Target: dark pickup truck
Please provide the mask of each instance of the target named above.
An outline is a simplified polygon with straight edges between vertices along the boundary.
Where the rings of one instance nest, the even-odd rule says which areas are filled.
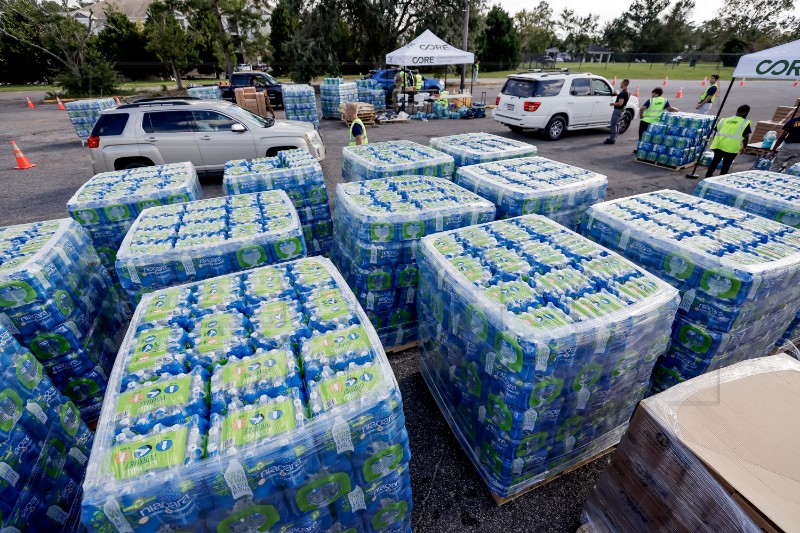
[[[282,86],[277,80],[267,73],[258,71],[249,71],[247,72],[236,72],[231,75],[230,80],[230,84],[226,86],[221,86],[222,94],[222,98],[230,101],[235,102],[235,94],[234,92],[236,88],[253,87],[257,90],[266,92],[273,107],[278,107],[283,105],[282,96]]]

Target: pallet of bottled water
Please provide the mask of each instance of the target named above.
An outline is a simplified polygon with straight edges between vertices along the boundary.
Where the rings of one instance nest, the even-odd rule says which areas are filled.
[[[364,80],[356,80],[358,101],[373,105],[374,109],[377,111],[382,111],[386,109],[386,92],[375,79],[368,79]]]
[[[418,268],[416,262],[416,247],[419,239],[426,235],[494,220],[495,210],[491,203],[443,179],[412,176],[404,176],[339,185],[336,189],[336,209],[333,260],[356,295],[376,329],[384,346],[401,346],[417,340],[416,299],[418,288]]]
[[[210,86],[205,86],[191,87],[186,89],[187,95],[194,98],[214,100],[222,99],[222,89],[217,85]]]
[[[720,203],[800,229],[800,177],[762,170],[753,170],[704,179],[697,186],[694,192],[695,196]]]
[[[342,116],[339,108],[341,103],[356,102],[358,99],[358,89],[355,83],[351,82],[347,82],[342,78],[324,78],[323,82],[320,86],[320,95],[323,117],[324,118],[342,119]]]
[[[295,120],[309,122],[313,123],[315,126],[319,125],[319,120],[314,89],[310,85],[304,84],[286,84],[282,86],[282,94],[284,110],[288,120]]]
[[[344,147],[342,153],[342,173],[343,181],[348,182],[378,179],[395,176],[406,175],[437,177],[452,179],[454,168],[454,160],[452,156],[426,146],[408,140],[400,140]]]
[[[65,103],[68,115],[73,126],[82,143],[86,141],[91,134],[93,128],[99,117],[101,111],[116,106],[117,102],[112,98],[100,98],[102,99],[80,100]]]
[[[450,155],[454,158],[456,169],[463,166],[515,158],[532,157],[537,155],[537,147],[530,144],[487,133],[468,133],[443,137],[435,137],[430,140],[430,146],[437,150]]]
[[[591,205],[604,199],[608,181],[606,176],[587,170],[541,157],[528,157],[471,165],[458,168],[455,175],[455,183],[491,201],[496,205],[498,219],[530,214],[541,214],[573,230],[577,229],[587,208]]]
[[[500,497],[512,496],[583,462],[617,444],[635,407],[646,392],[653,365],[668,346],[671,323],[679,303],[677,290],[628,261],[540,215],[530,215],[423,237],[418,248],[419,282],[418,302],[420,349],[420,371],[439,407],[464,450],[493,494]]]
[[[187,202],[202,199],[203,195],[195,168],[190,162],[163,165],[115,171],[97,174],[80,187],[67,203],[67,209],[71,217],[81,224],[89,233],[99,256],[117,285],[118,279],[115,268],[116,254],[128,230],[142,211],[150,207]]]
[[[107,383],[107,376],[113,364],[127,318],[119,296],[107,271],[101,263],[88,234],[72,218],[0,228],[0,325],[37,358],[58,390],[74,402],[88,421],[96,419],[99,413]]]
[[[302,226],[309,255],[321,255],[330,251],[332,243],[332,220],[322,168],[316,159],[303,149],[279,151],[277,156],[250,160],[237,160],[226,162],[223,180],[223,190],[226,195],[246,194],[278,189],[286,191],[297,211]]]
[[[306,245],[298,215],[285,191],[275,190],[259,193],[224,197],[151,208],[140,215],[127,234],[117,254],[116,267],[122,285],[134,302],[139,302],[143,294],[162,288],[295,259],[306,256]]]
[[[2,406],[2,424],[0,428],[0,456],[2,460],[2,475],[0,479],[0,529],[9,532],[35,531],[70,532],[79,530],[81,489],[94,435],[82,420],[78,408],[55,387],[42,365],[30,351],[18,343],[6,328],[0,324],[0,402]]]
[[[792,165],[786,169],[786,173],[787,175],[796,176],[800,176],[800,163],[794,163],[796,164]]]
[[[701,155],[706,138],[710,135],[715,117],[690,113],[677,112],[673,113],[663,112],[659,121],[651,123],[641,137],[637,149],[637,159],[669,166],[676,167],[694,163]]]
[[[327,258],[309,258],[157,291],[143,297],[120,352],[90,458],[83,502],[83,523],[91,532],[222,531],[302,531],[409,532],[412,501],[408,468],[410,455],[400,390],[374,329],[339,273]]]
[[[657,363],[651,380],[652,392],[660,392],[677,383],[740,361],[768,353],[787,328],[800,307],[800,230],[728,206],[675,191],[664,190],[597,204],[588,209],[583,228],[584,234],[604,246],[617,251],[679,289],[682,297],[680,309],[673,325],[670,348]]]

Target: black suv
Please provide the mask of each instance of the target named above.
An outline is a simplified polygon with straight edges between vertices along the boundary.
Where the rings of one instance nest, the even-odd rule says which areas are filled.
[[[235,102],[235,89],[247,87],[255,87],[257,91],[262,91],[266,92],[270,102],[273,107],[280,107],[283,105],[282,94],[282,86],[277,80],[267,73],[258,71],[253,71],[249,72],[236,72],[231,75],[229,86],[221,86],[222,92],[222,98],[230,101]]]

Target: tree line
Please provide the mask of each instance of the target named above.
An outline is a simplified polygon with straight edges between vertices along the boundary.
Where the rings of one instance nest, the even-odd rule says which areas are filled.
[[[169,75],[180,85],[181,76],[195,67],[202,74],[231,74],[238,59],[268,62],[276,73],[302,83],[323,75],[361,73],[384,64],[384,56],[428,29],[455,46],[461,46],[465,3],[412,0],[280,0],[268,5],[268,0],[156,0],[149,5],[146,21],[134,23],[114,8],[102,14],[94,14],[103,24],[101,31],[75,19],[66,0],[0,0],[0,82],[27,82],[55,77],[68,92],[79,93],[110,93],[121,75],[130,80]],[[795,0],[728,0],[712,19],[699,23],[693,22],[694,0],[635,0],[616,18],[601,25],[598,15],[565,8],[557,14],[546,0],[512,15],[497,5],[489,7],[487,0],[469,0],[468,50],[474,51],[483,71],[516,69],[522,57],[543,56],[546,50],[554,47],[574,58],[583,57],[591,45],[600,45],[619,54],[672,54],[687,57],[701,53],[726,54],[726,60],[734,63],[740,55],[800,38],[800,21],[791,15]]]

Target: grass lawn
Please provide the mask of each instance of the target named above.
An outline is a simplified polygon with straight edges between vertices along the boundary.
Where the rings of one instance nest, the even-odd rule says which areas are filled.
[[[657,63],[568,63],[557,63],[557,68],[569,68],[571,72],[590,72],[611,79],[615,76],[619,79],[626,78],[641,80],[663,80],[665,76],[675,80],[689,80],[696,79],[701,80],[705,76],[715,73],[719,73],[724,81],[730,78],[733,72],[733,67],[723,67],[714,63],[698,63],[695,68],[690,67],[688,62],[680,65]],[[525,67],[520,69],[508,71],[480,72],[479,78],[503,78],[510,74],[514,74],[525,70]]]

